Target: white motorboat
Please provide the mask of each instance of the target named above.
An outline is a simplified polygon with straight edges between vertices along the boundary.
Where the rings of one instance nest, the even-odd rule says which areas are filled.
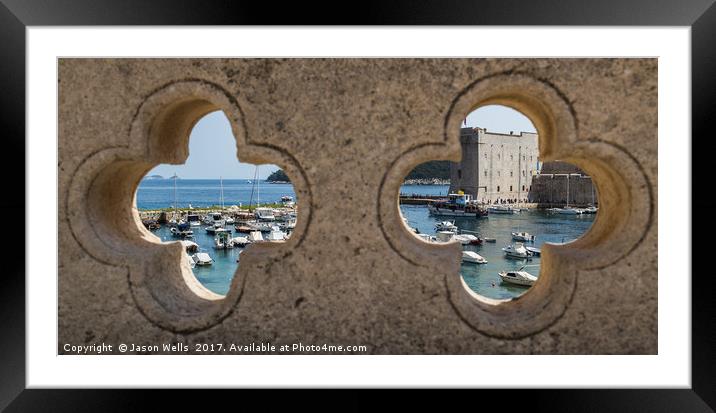
[[[235,245],[233,246],[242,247],[243,247],[247,245],[249,243],[249,239],[246,237],[233,237],[235,238],[231,238],[231,242]]]
[[[436,241],[439,242],[450,242],[453,238],[455,235],[455,233],[450,231],[440,231],[436,233]]]
[[[424,241],[427,242],[432,243],[437,242],[437,238],[428,234],[420,233],[419,234],[415,234]]]
[[[195,268],[196,264],[192,257],[188,255],[185,255],[187,262],[190,266],[191,269]]]
[[[195,252],[197,251],[199,247],[197,243],[187,240],[182,240],[178,241],[180,242],[187,252]]]
[[[258,220],[263,221],[274,221],[275,217],[273,209],[269,208],[257,208],[255,211],[255,215]]]
[[[189,238],[193,237],[193,231],[189,230],[189,225],[185,223],[183,223],[183,224],[170,228],[170,233],[175,237],[185,238]]]
[[[487,211],[491,214],[512,214],[516,213],[520,211],[518,208],[515,208],[510,205],[493,205],[489,207],[488,206]]]
[[[264,240],[261,231],[253,231],[249,233],[248,240],[250,243],[263,242]]]
[[[209,226],[206,228],[206,232],[212,234],[218,234],[224,232],[232,232],[229,230],[219,226]]]
[[[531,254],[524,246],[522,242],[518,242],[512,245],[509,245],[501,249],[504,251],[506,257],[511,258],[516,258],[521,259],[530,258]]]
[[[268,222],[257,222],[253,221],[255,222],[250,222],[246,225],[249,227],[253,230],[257,231],[266,232],[270,232],[273,226],[274,226],[272,223]]]
[[[517,271],[504,271],[497,273],[501,278],[503,282],[505,282],[521,286],[531,286],[537,281],[537,277],[536,277],[521,269]]]
[[[203,266],[210,265],[212,264],[214,260],[206,253],[201,252],[194,254],[192,257],[196,265]]]
[[[266,238],[266,241],[273,242],[282,242],[286,241],[286,234],[282,231],[280,230],[278,226],[274,226]]]
[[[224,221],[227,226],[236,224],[235,223],[235,219],[234,218],[229,216],[224,218]]]
[[[487,263],[487,260],[483,257],[476,253],[472,251],[463,251],[462,254],[462,262],[466,263],[483,264]]]
[[[229,249],[234,247],[234,244],[227,231],[223,231],[218,233],[214,240],[214,249]]]
[[[579,215],[583,213],[583,211],[576,208],[567,207],[563,208],[557,208],[553,209],[553,211],[559,214],[568,215]]]
[[[433,202],[428,205],[429,213],[433,215],[444,216],[475,217],[487,216],[487,211],[483,206],[479,205],[472,200],[470,195],[459,192],[457,193],[448,194],[448,199]]]
[[[194,214],[191,214],[187,215],[187,222],[188,222],[190,226],[200,226],[201,224],[201,219],[199,215]]]
[[[532,235],[526,232],[512,232],[512,239],[516,241],[529,242],[534,242],[534,235]]]
[[[482,244],[482,240],[476,236],[471,234],[457,234],[453,236],[453,239],[459,242],[463,245],[478,245]]]
[[[482,241],[489,243],[496,243],[496,238],[489,237],[485,237],[481,239],[484,240]]]
[[[541,249],[539,248],[527,246],[527,247],[524,248],[534,256],[541,256]]]
[[[438,222],[435,226],[436,231],[447,231],[455,233],[457,233],[458,229],[458,227],[454,224],[454,220],[453,222],[447,221]]]
[[[588,207],[583,209],[583,213],[586,214],[596,214],[598,210],[598,208],[594,206],[590,206]]]

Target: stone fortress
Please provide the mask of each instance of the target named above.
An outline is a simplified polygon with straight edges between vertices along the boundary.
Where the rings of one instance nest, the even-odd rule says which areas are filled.
[[[567,181],[569,178],[569,205],[588,205],[596,203],[596,194],[593,188],[591,178],[574,165],[559,161],[543,163],[539,160],[538,137],[537,133],[523,132],[506,134],[490,132],[483,128],[461,128],[460,140],[462,149],[462,161],[458,163],[450,162],[450,193],[461,191],[470,195],[479,202],[487,204],[500,203],[536,203],[543,207],[567,205]]]

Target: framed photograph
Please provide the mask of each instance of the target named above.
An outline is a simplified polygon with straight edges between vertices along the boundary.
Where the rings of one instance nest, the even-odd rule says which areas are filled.
[[[692,191],[709,187],[691,178],[707,176],[709,147],[691,153],[692,136],[707,135],[714,104],[716,6],[709,3],[642,5],[631,3],[589,5],[589,14],[577,5],[454,5],[440,10],[425,6],[366,7],[357,14],[384,26],[304,26],[235,26],[228,16],[250,16],[258,9],[238,4],[168,13],[162,3],[141,6],[141,18],[132,5],[61,4],[3,1],[0,17],[3,40],[3,122],[13,156],[5,163],[8,177],[26,171],[4,203],[9,216],[25,216],[23,260],[16,237],[7,236],[7,274],[4,282],[1,407],[12,411],[71,410],[128,410],[142,395],[118,388],[394,388],[461,387],[503,398],[503,387],[522,394],[513,405],[555,411],[714,411],[713,280],[691,262]],[[710,232],[709,219],[702,220],[698,232]]]

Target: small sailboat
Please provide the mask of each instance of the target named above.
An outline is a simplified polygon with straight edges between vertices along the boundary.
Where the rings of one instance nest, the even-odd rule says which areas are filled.
[[[487,260],[486,259],[475,252],[471,251],[463,251],[462,254],[462,261],[463,263],[486,264]]]
[[[569,194],[570,196],[569,188],[570,174],[568,174],[567,177],[567,200],[566,204],[564,208],[554,208],[553,211],[564,215],[579,215],[583,213],[583,210],[569,207]]]

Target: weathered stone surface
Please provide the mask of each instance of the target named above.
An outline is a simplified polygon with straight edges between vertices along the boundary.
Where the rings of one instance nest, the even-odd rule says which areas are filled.
[[[59,59],[59,343],[187,343],[239,343],[367,345],[372,354],[657,354],[657,59]],[[568,246],[545,248],[540,282],[518,300],[496,303],[471,295],[459,284],[459,247],[427,245],[408,233],[398,214],[397,197],[400,181],[416,164],[433,159],[460,160],[459,130],[464,116],[476,107],[488,103],[508,104],[529,116],[540,134],[540,156],[546,161],[558,159],[576,164],[592,177],[599,192],[600,212],[588,234]],[[285,245],[255,245],[242,254],[242,262],[227,298],[217,300],[198,284],[180,258],[181,246],[162,244],[139,224],[132,196],[141,177],[157,163],[182,163],[187,157],[189,130],[200,117],[215,109],[223,109],[232,123],[240,161],[276,163],[287,171],[297,191],[299,218],[295,236]]]

